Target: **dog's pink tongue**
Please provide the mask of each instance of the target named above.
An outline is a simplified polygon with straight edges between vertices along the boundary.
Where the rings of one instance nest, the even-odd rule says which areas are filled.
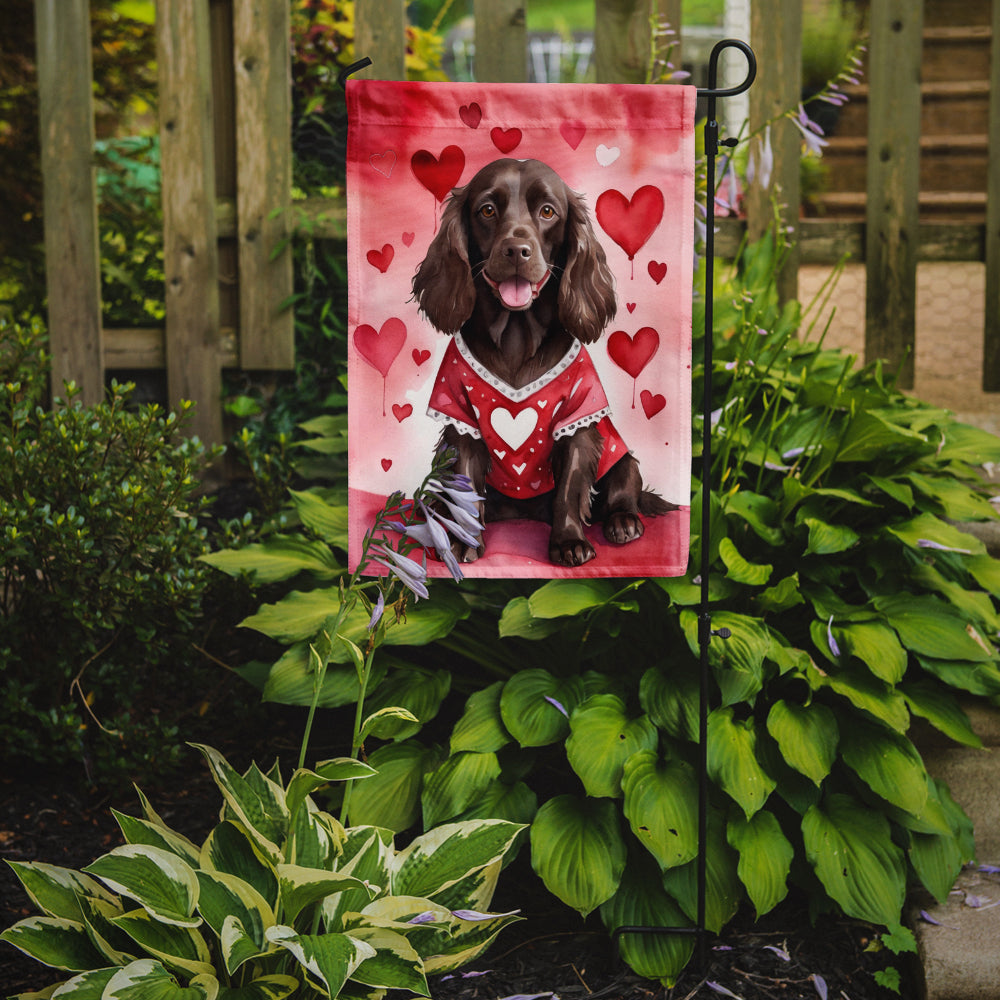
[[[498,288],[501,299],[508,308],[522,308],[530,302],[532,294],[531,283],[525,279],[520,277],[513,277],[500,283]]]

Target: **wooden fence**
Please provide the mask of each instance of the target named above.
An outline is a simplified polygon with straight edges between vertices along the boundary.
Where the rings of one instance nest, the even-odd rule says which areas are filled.
[[[167,316],[164,329],[110,330],[101,326],[87,0],[36,0],[50,328],[54,386],[73,378],[87,402],[101,398],[106,370],[166,369],[169,401],[187,398],[198,402],[195,431],[205,441],[223,440],[220,388],[222,368],[273,371],[293,366],[293,317],[283,304],[292,291],[291,254],[276,251],[303,220],[315,236],[342,239],[346,232],[344,202],[313,200],[291,207],[289,0],[157,0],[157,20]],[[785,297],[795,295],[799,263],[835,262],[846,252],[867,265],[866,356],[887,358],[894,366],[909,353],[903,383],[912,385],[917,261],[986,261],[984,389],[1000,391],[1000,44],[992,44],[986,224],[919,222],[917,165],[920,157],[920,54],[923,4],[914,0],[871,0],[866,219],[852,222],[787,218],[799,238],[780,282]],[[750,37],[760,66],[750,97],[751,128],[800,101],[801,0],[754,0]],[[595,0],[595,63],[598,82],[641,83],[647,75],[650,15],[681,25],[681,0]],[[525,0],[474,0],[476,73],[481,80],[516,82],[527,78]],[[724,220],[715,247],[720,256],[732,255],[746,227],[756,236],[772,218],[771,199],[777,192],[785,205],[798,206],[800,135],[786,120],[774,128],[775,169],[768,187],[748,191],[746,221]],[[405,0],[357,0],[356,51],[374,60],[366,75],[391,80],[404,78]],[[992,38],[1000,38],[1000,0],[992,0]]]

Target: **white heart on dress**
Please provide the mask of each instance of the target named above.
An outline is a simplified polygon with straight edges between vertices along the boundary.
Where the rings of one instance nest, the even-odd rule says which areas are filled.
[[[609,166],[619,158],[621,151],[619,147],[608,147],[602,143],[597,147],[596,156],[598,163],[602,166]]]
[[[519,476],[523,473],[526,467],[527,463],[526,462],[519,465],[511,465],[516,474]]]
[[[501,461],[507,454],[506,450],[502,450],[494,449],[494,453]]]
[[[535,428],[538,418],[535,410],[529,407],[518,413],[516,417],[508,410],[498,406],[489,417],[495,433],[515,451],[519,449],[529,437]]]

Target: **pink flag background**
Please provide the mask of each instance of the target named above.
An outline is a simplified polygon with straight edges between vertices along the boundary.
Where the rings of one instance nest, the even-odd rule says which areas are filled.
[[[614,425],[638,460],[644,484],[681,509],[646,519],[644,537],[623,546],[608,545],[598,524],[587,530],[598,557],[576,569],[553,565],[547,558],[548,524],[526,521],[486,523],[486,556],[462,567],[469,577],[671,576],[686,573],[691,472],[691,306],[693,261],[695,88],[675,86],[402,83],[348,80],[349,402],[349,506],[351,567],[356,566],[364,533],[388,494],[397,489],[411,495],[428,471],[442,425],[426,415],[432,384],[450,337],[437,331],[418,312],[410,284],[432,241],[451,190],[467,183],[483,165],[504,157],[542,160],[585,197],[590,218],[616,282],[617,312],[600,339],[587,348],[607,395]],[[429,574],[447,575],[443,564],[430,559]],[[662,193],[663,213],[649,232],[659,202],[655,191]]]

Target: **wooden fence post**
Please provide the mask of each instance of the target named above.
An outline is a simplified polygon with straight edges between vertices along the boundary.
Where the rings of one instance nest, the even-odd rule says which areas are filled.
[[[1000,0],[992,0],[992,28],[988,149],[987,208],[985,239],[986,280],[983,377],[983,390],[990,392],[1000,391]]]
[[[869,108],[867,169],[866,302],[865,359],[869,361],[881,358],[900,371],[899,387],[913,387],[916,308],[916,269],[919,244],[919,181],[923,0],[872,0],[870,11]]]
[[[657,0],[595,0],[595,49],[594,54],[597,82],[604,83],[642,84],[646,82],[651,48],[650,26],[651,6]]]
[[[168,400],[172,405],[184,398],[198,403],[190,430],[207,443],[219,443],[223,439],[220,386],[218,256],[214,172],[214,155],[208,0],[158,0],[156,26],[159,81],[162,194],[164,222],[164,264],[166,283],[166,352]]]
[[[474,0],[475,42],[475,77],[479,81],[514,83],[527,80],[526,14],[524,0]]]
[[[233,58],[236,88],[237,221],[240,307],[239,340],[240,366],[245,369],[293,369],[295,364],[294,317],[290,308],[282,306],[293,292],[290,209],[292,162],[290,137],[291,123],[290,10],[287,0],[244,0],[233,5]],[[275,256],[275,248],[284,241],[285,248]]]
[[[797,106],[801,99],[801,64],[802,8],[800,0],[764,0],[751,6],[751,40],[757,60],[758,71],[755,83],[749,92],[750,130],[754,132],[770,120]],[[794,229],[793,242],[777,279],[778,297],[783,301],[796,298],[798,293],[800,176],[801,134],[794,124],[786,118],[778,118],[771,127],[774,167],[767,188],[761,186],[759,172],[746,196],[749,239],[756,240],[763,236],[774,219],[773,200],[779,203],[780,224]],[[753,140],[758,152],[762,136]]]
[[[359,59],[366,56],[372,59],[373,65],[357,73],[355,77],[397,81],[406,79],[405,58],[405,31],[406,25],[405,0],[379,0],[378,4],[371,0],[355,4],[355,58]]]
[[[44,182],[44,219],[49,339],[52,362],[51,382],[53,395],[63,395],[63,381],[76,381],[84,404],[98,403],[104,396],[104,374],[101,332],[100,268],[94,160],[93,86],[89,0],[35,0],[42,167]]]

